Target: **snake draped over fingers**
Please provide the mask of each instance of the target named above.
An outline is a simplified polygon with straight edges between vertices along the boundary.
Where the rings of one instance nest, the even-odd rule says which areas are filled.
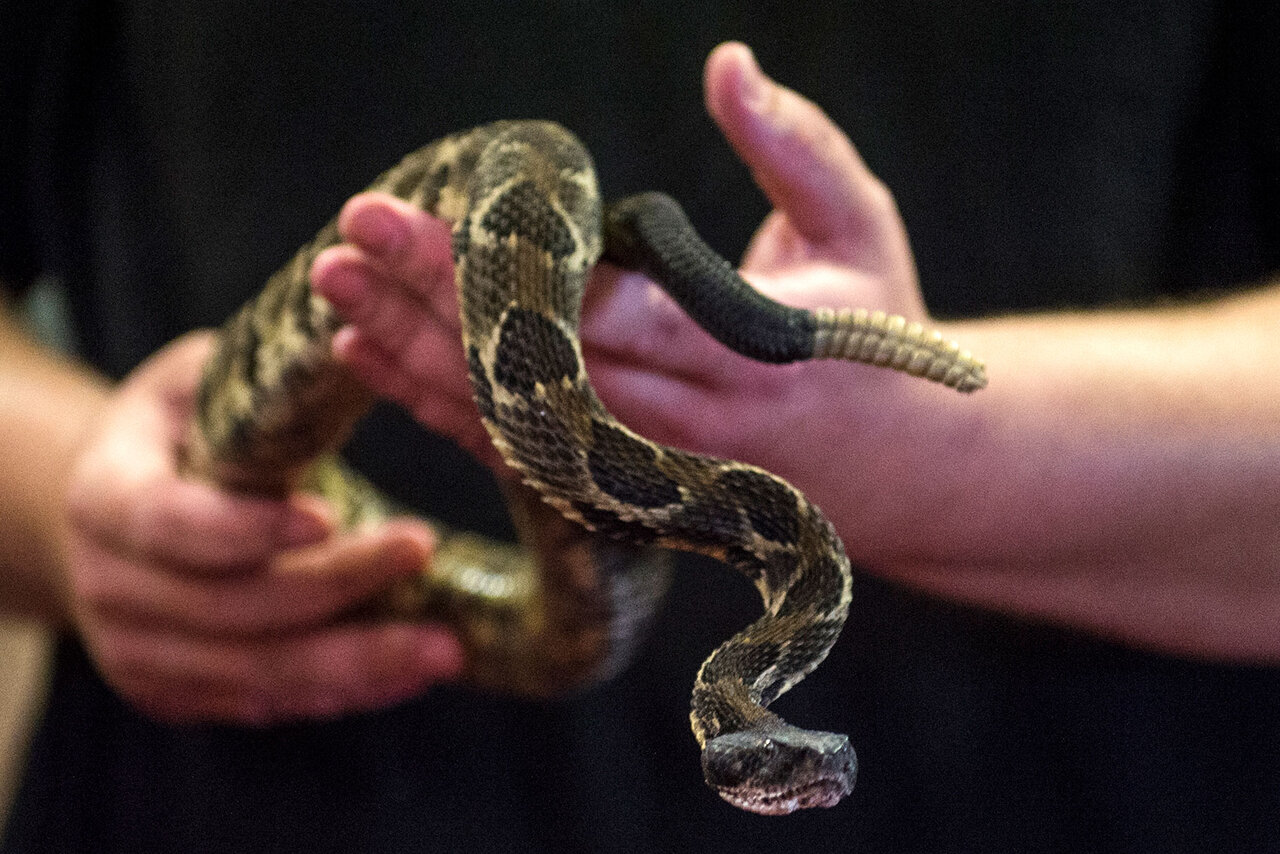
[[[695,677],[690,716],[708,785],[743,809],[772,815],[836,803],[853,788],[857,760],[846,736],[792,727],[766,708],[823,661],[843,626],[850,604],[851,569],[840,540],[825,516],[790,484],[756,467],[659,446],[630,430],[607,413],[588,382],[576,329],[586,278],[599,257],[648,273],[710,334],[740,354],[772,363],[834,358],[887,366],[967,392],[986,384],[984,365],[937,333],[877,311],[786,308],[757,292],[699,238],[675,201],[653,192],[602,205],[589,155],[572,133],[548,121],[501,121],[442,138],[409,155],[371,184],[450,222],[466,358],[478,412],[497,450],[524,481],[508,493],[522,548],[447,531],[431,568],[370,606],[381,613],[446,619],[467,649],[469,679],[479,686],[535,696],[552,695],[616,671],[655,608],[666,582],[661,548],[696,552],[725,562],[752,580],[763,598],[764,614],[709,655]],[[332,457],[373,397],[331,354],[330,338],[342,323],[330,305],[310,289],[308,273],[317,254],[340,239],[332,221],[225,325],[204,377],[188,456],[190,471],[234,488],[273,495],[308,485],[340,504],[352,525],[386,518],[388,502]]]

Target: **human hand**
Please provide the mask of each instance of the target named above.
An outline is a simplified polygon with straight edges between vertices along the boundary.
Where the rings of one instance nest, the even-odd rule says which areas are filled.
[[[730,353],[689,320],[666,295],[644,277],[601,264],[588,288],[581,335],[592,381],[606,404],[622,421],[653,440],[759,464],[797,483],[824,507],[850,503],[850,494],[866,498],[884,478],[865,458],[902,460],[902,455],[864,452],[867,448],[883,450],[897,440],[901,422],[955,393],[903,375],[850,364],[764,365]],[[868,170],[845,135],[816,106],[763,76],[745,46],[730,43],[717,49],[708,60],[705,80],[707,107],[775,206],[747,250],[741,271],[764,293],[797,306],[865,306],[926,320],[905,230],[890,193]],[[422,423],[453,438],[501,471],[498,460],[476,415],[461,349],[447,226],[407,204],[384,195],[366,194],[351,200],[338,221],[347,243],[324,252],[314,264],[311,281],[351,324],[335,337],[334,348],[376,392],[404,404]],[[846,456],[867,466],[865,471],[831,465],[832,458]],[[863,515],[843,520],[873,528],[880,522]],[[902,485],[901,471],[890,482]]]
[[[833,449],[848,444],[856,431],[869,429],[897,410],[886,404],[902,387],[921,384],[902,375],[844,364],[767,365],[730,353],[689,320],[659,288],[638,275],[622,273],[606,287],[590,292],[581,332],[594,385],[618,417],[651,438],[690,449],[757,463],[788,477],[799,477],[795,457],[816,448]],[[890,192],[868,169],[846,136],[817,106],[764,76],[745,45],[730,43],[715,49],[707,61],[704,84],[707,109],[775,207],[752,238],[739,272],[759,290],[782,303],[800,307],[866,307],[928,321],[905,229]],[[855,384],[864,403],[856,418],[815,419]]]
[[[327,717],[388,705],[460,672],[462,654],[454,637],[440,627],[418,624],[340,622],[335,619],[371,595],[422,568],[435,545],[428,528],[406,519],[365,534],[337,535],[321,501],[300,496],[281,501],[231,495],[179,475],[179,458],[191,419],[196,382],[212,341],[206,333],[182,338],[141,366],[122,384],[75,468],[68,499],[65,591],[70,615],[103,677],[128,700],[158,719],[180,723],[219,721],[259,725],[301,717]]]

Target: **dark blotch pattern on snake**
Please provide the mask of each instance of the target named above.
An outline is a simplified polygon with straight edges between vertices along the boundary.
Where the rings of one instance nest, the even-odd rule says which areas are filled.
[[[758,587],[765,614],[709,655],[696,677],[690,714],[707,782],[725,799],[748,810],[773,814],[836,803],[853,788],[857,762],[846,736],[794,728],[765,708],[823,661],[842,628],[850,602],[851,571],[842,544],[824,515],[789,484],[758,468],[658,446],[613,420],[588,384],[576,333],[583,287],[599,256],[649,273],[713,336],[740,353],[773,363],[827,357],[884,365],[970,392],[986,383],[983,365],[938,335],[881,312],[790,309],[760,295],[698,238],[674,200],[648,193],[602,207],[588,154],[571,134],[553,123],[498,122],[439,140],[408,156],[371,186],[411,200],[451,222],[464,345],[479,413],[496,447],[527,484],[509,496],[524,548],[496,545],[462,533],[447,537],[429,573],[369,606],[370,614],[427,614],[449,620],[466,644],[472,683],[532,695],[554,694],[617,669],[661,595],[664,566],[651,545],[708,554],[736,568]],[[388,511],[373,489],[329,457],[370,403],[368,392],[330,357],[330,336],[341,323],[327,302],[311,292],[307,275],[316,254],[339,239],[331,222],[223,330],[218,351],[208,364],[188,460],[193,471],[233,487],[277,495],[306,482],[344,507],[352,523],[383,518]]]

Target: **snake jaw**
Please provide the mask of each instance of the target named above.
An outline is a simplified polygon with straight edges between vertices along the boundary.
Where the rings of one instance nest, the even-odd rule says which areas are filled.
[[[846,736],[832,733],[811,731],[784,725],[768,731],[746,730],[722,735],[708,741],[703,750],[702,759],[705,781],[726,801],[744,810],[767,815],[783,815],[805,808],[834,806],[853,790],[857,772],[856,756]]]

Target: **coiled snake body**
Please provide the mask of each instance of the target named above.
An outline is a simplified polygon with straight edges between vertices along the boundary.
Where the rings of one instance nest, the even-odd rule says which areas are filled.
[[[407,157],[372,184],[451,221],[463,336],[475,401],[494,444],[528,486],[514,489],[510,503],[527,549],[483,543],[468,535],[446,536],[429,573],[369,606],[384,613],[449,619],[466,645],[472,682],[534,696],[554,693],[614,670],[662,591],[663,563],[649,547],[689,550],[721,559],[754,581],[766,613],[707,657],[696,677],[690,712],[706,779],[728,802],[770,815],[835,803],[853,789],[856,760],[846,736],[796,729],[765,708],[822,662],[839,634],[849,608],[851,571],[841,543],[827,519],[791,485],[753,466],[699,456],[651,443],[611,418],[589,386],[576,333],[583,287],[598,256],[647,271],[712,335],[740,353],[773,363],[828,356],[891,366],[968,392],[985,384],[983,365],[936,334],[880,313],[794,310],[762,297],[699,239],[675,203],[658,193],[632,197],[602,208],[589,155],[569,132],[549,122],[497,122],[439,140]],[[279,494],[307,481],[345,507],[353,523],[387,513],[377,493],[328,457],[371,403],[369,393],[330,356],[330,336],[341,323],[327,303],[310,290],[307,274],[317,252],[339,240],[332,222],[222,329],[219,348],[207,366],[189,453],[190,469],[232,487]]]

